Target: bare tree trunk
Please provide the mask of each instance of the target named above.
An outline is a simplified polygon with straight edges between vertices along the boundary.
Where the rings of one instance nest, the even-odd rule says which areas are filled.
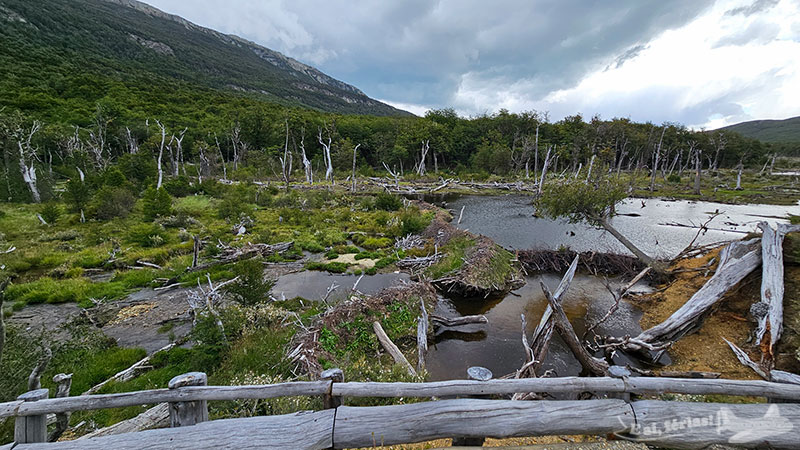
[[[215,133],[215,140],[218,151],[219,152],[222,164],[223,172],[223,180],[227,180],[227,173],[226,162],[220,146],[219,141]]]
[[[770,164],[769,174],[772,176],[774,171],[774,167],[777,154],[773,154]]]
[[[421,159],[417,167],[417,172],[419,176],[424,176],[426,172],[425,165],[427,154],[429,150],[429,140],[424,140],[426,141],[422,141],[421,152]]]
[[[653,166],[651,170],[651,174],[650,191],[653,192],[655,188],[655,181],[660,159],[663,140],[666,130],[666,126],[664,126],[662,132],[659,142],[655,150],[653,161]]]
[[[312,166],[311,162],[307,158],[304,146],[304,128],[302,128],[301,131],[300,150],[301,148],[302,161],[304,168],[306,181],[309,185],[313,185],[313,173]]]
[[[357,151],[361,144],[359,143],[354,147],[353,154],[352,175],[352,192],[356,192],[357,185],[356,180],[356,163]]]
[[[596,154],[593,154],[591,158],[590,164],[588,169],[588,173],[586,178],[585,183],[588,183],[591,177],[593,166],[596,156]]]
[[[52,352],[49,347],[45,346],[43,353],[36,365],[29,376],[28,381],[28,390],[30,391],[34,390],[41,389],[41,381],[40,381],[42,373],[44,372],[52,357]]]
[[[605,230],[609,232],[613,236],[629,250],[641,261],[648,266],[653,268],[659,271],[663,271],[664,269],[663,265],[646,254],[631,242],[617,230],[612,226],[608,218],[600,218],[599,222]]]
[[[289,163],[289,151],[288,147],[289,139],[289,131],[288,118],[285,121],[285,129],[286,131],[285,136],[285,140],[284,155],[280,160],[282,168],[282,174],[285,184],[288,189],[289,185],[289,172],[291,169]]]
[[[325,181],[330,180],[333,184],[333,170],[330,146],[331,148],[332,139],[329,131],[328,136],[327,143],[324,142],[322,138],[322,130],[323,129],[319,128],[318,139],[319,143],[323,146],[323,155],[326,166]]]
[[[738,166],[737,176],[737,180],[735,190],[740,190],[742,189],[741,184],[741,180],[743,169],[743,162],[744,161],[740,160]]]
[[[160,121],[156,120],[157,125],[161,128],[161,141],[157,163],[158,173],[157,189],[160,189],[162,187],[163,179],[163,171],[162,164],[163,152],[166,140],[166,129],[164,125]]]
[[[3,305],[5,297],[5,290],[9,282],[8,278],[0,281],[0,362],[2,358],[5,340],[5,327],[3,311]]]
[[[701,169],[702,162],[700,153],[699,149],[695,149],[695,170],[694,193],[696,195],[701,195],[701,177],[702,167]]]
[[[59,373],[53,377],[53,381],[57,386],[56,398],[62,398],[69,397],[72,380],[72,374]],[[54,429],[48,436],[48,442],[53,442],[57,441],[69,426],[70,412],[56,414],[56,424]]]
[[[549,145],[547,151],[543,164],[542,174],[539,181],[538,188],[538,194],[541,195],[543,190],[543,186],[545,182],[548,166],[550,162],[550,157],[551,151],[553,147]]]
[[[31,193],[32,198],[35,203],[41,203],[41,198],[37,183],[36,170],[33,164],[33,160],[38,160],[35,149],[32,143],[33,136],[41,129],[41,123],[38,121],[34,121],[29,131],[24,133],[22,129],[18,128],[15,133],[16,138],[19,150],[19,162],[21,174]]]

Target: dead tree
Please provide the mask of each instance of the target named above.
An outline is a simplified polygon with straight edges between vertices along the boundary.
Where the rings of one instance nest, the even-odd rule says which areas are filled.
[[[233,152],[233,167],[235,172],[238,168],[238,165],[242,156],[242,152],[240,147],[242,143],[240,138],[241,128],[239,122],[237,121],[232,128],[230,138],[232,146]]]
[[[111,158],[110,150],[107,141],[107,127],[110,120],[105,117],[104,109],[98,105],[94,119],[94,129],[89,129],[89,136],[87,143],[90,152],[94,159],[95,165],[98,169],[105,170],[110,162]]]
[[[207,144],[203,141],[197,143],[199,163],[195,167],[197,172],[198,180],[198,184],[201,184],[204,176],[208,177],[210,170],[210,160],[206,154],[206,150],[208,149]]]
[[[690,155],[694,155],[695,171],[694,189],[693,193],[696,195],[701,195],[701,184],[702,162],[702,152],[696,141],[690,141],[689,145],[690,147]]]
[[[544,184],[547,172],[548,167],[551,161],[551,150],[553,150],[553,145],[548,146],[546,155],[543,163],[542,174],[540,180],[539,179],[538,194],[541,195],[542,193]]]
[[[651,171],[651,175],[650,190],[652,193],[655,189],[655,181],[660,161],[661,155],[662,146],[664,137],[667,127],[663,126],[662,133],[659,142],[656,147],[653,156],[653,166]]]
[[[711,142],[714,146],[715,150],[714,158],[712,163],[711,170],[718,170],[719,158],[720,154],[724,149],[727,143],[727,139],[723,133],[718,133],[716,136],[712,136]]]
[[[52,358],[52,351],[48,346],[44,346],[42,355],[40,357],[36,365],[29,376],[28,381],[28,390],[31,391],[41,389],[41,375],[46,370],[47,366]]]
[[[180,132],[178,136],[172,135],[169,143],[167,147],[170,155],[171,165],[173,178],[179,176],[180,162],[182,159],[182,142],[184,138],[186,132],[189,128],[185,128],[184,130]],[[172,145],[174,141],[176,148],[175,152],[173,152]]]
[[[2,360],[3,351],[5,340],[5,327],[3,309],[3,305],[5,297],[5,290],[9,282],[8,278],[0,281],[0,360]]]
[[[32,143],[33,138],[36,133],[40,131],[42,123],[34,120],[30,129],[23,129],[20,125],[14,133],[14,137],[17,142],[19,153],[19,163],[21,174],[31,194],[32,198],[35,203],[41,203],[41,196],[37,184],[36,168],[34,166],[34,161],[39,161],[37,149]]]
[[[48,436],[48,442],[56,442],[69,427],[70,412],[65,412],[56,414],[56,422],[55,427]],[[57,387],[56,398],[64,398],[69,397],[72,383],[72,374],[59,373],[52,378]]]
[[[292,167],[292,155],[289,149],[289,129],[288,118],[285,121],[285,141],[284,152],[283,157],[279,158],[281,164],[282,172],[282,177],[288,189]]]
[[[305,177],[306,181],[309,185],[313,185],[313,172],[311,163],[307,157],[304,145],[304,128],[301,128],[301,135],[299,147],[301,151],[302,162],[304,169]]]
[[[207,290],[203,287],[198,278],[198,287],[197,291],[189,291],[187,301],[192,310],[193,320],[193,324],[196,325],[198,317],[209,315],[214,321],[221,334],[221,338],[227,345],[227,340],[223,323],[219,314],[216,308],[222,301],[223,295],[221,289],[227,285],[238,281],[239,276],[214,286],[208,273],[206,275],[208,286]]]
[[[354,147],[353,154],[352,175],[352,189],[351,187],[352,192],[356,192],[357,183],[356,182],[356,165],[357,151],[361,144],[359,143]]]
[[[138,153],[139,146],[137,141],[135,137],[133,137],[130,128],[126,127],[126,140],[129,154],[134,154]]]
[[[227,168],[225,159],[218,139],[215,132],[215,141],[217,148],[221,161],[223,169],[223,180],[227,180]]]
[[[429,144],[429,140],[423,140],[421,148],[421,159],[418,165],[416,171],[419,176],[424,176],[426,172],[425,162],[430,148]]]
[[[399,190],[399,179],[400,175],[398,171],[394,171],[388,167],[388,166],[385,162],[381,162],[389,174],[393,177],[395,184],[395,188]]]
[[[323,148],[323,156],[326,167],[325,180],[334,183],[333,176],[333,168],[331,154],[331,149],[332,139],[330,131],[326,127],[327,135],[327,142],[324,141],[322,135],[322,128],[318,128],[318,140],[320,144]]]
[[[166,141],[166,127],[157,119],[156,122],[159,127],[161,131],[161,143],[159,148],[159,152],[157,162],[158,176],[157,185],[157,189],[161,189],[163,182],[163,170],[162,163],[163,153]]]

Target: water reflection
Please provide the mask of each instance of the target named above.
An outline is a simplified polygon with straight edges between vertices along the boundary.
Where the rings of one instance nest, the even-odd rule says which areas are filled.
[[[741,238],[746,233],[754,230],[758,222],[765,220],[772,224],[788,222],[784,219],[789,213],[800,215],[800,205],[788,206],[755,204],[745,205],[728,205],[706,202],[670,201],[659,199],[628,199],[618,209],[619,215],[613,218],[612,222],[619,231],[645,252],[657,257],[668,258],[674,256],[686,247],[697,233],[697,229],[671,226],[665,224],[700,225],[708,218],[708,213],[723,212],[709,225],[712,229],[698,239],[699,243],[728,241]],[[457,212],[466,205],[460,228],[490,237],[503,247],[517,249],[557,249],[563,245],[577,251],[592,251],[627,254],[627,250],[607,232],[581,224],[570,224],[564,221],[533,217],[532,197],[517,195],[500,196],[464,196],[449,202],[448,207]]]
[[[477,365],[489,368],[498,377],[519,369],[524,362],[524,354],[521,342],[521,313],[526,315],[528,337],[532,334],[547,304],[539,283],[543,282],[553,291],[562,277],[553,273],[529,277],[525,286],[505,297],[490,300],[476,299],[455,299],[441,298],[434,313],[449,318],[467,315],[485,314],[489,324],[472,324],[467,326],[437,330],[427,358],[427,367],[433,380],[464,378],[468,367]],[[613,299],[600,280],[594,277],[578,274],[563,299],[564,309],[579,337],[585,332],[587,320],[592,323],[604,315],[613,303]],[[638,324],[641,314],[635,307],[623,301],[618,311],[608,321],[597,328],[598,333],[619,336],[641,332]],[[543,367],[553,371],[560,376],[575,375],[580,372],[580,366],[558,336],[554,336]],[[623,281],[611,280],[612,287],[618,287]]]

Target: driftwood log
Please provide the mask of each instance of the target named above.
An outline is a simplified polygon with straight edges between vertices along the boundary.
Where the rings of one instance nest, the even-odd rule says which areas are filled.
[[[162,403],[130,419],[122,421],[108,427],[102,428],[78,438],[82,440],[104,436],[108,436],[126,433],[136,432],[150,429],[167,427],[170,423],[169,405],[166,403]]]
[[[417,371],[421,373],[425,368],[425,360],[428,348],[427,342],[428,336],[428,325],[429,317],[424,303],[424,299],[420,299],[421,309],[421,316],[418,317],[417,322],[417,336],[418,358]]]
[[[489,322],[485,315],[472,315],[453,318],[447,318],[432,314],[430,318],[435,324],[447,327],[454,327],[472,324],[485,324]]]
[[[635,338],[627,340],[625,347],[634,350],[638,350],[667,345],[696,330],[701,324],[713,305],[717,303],[727,291],[736,285],[749,274],[758,267],[761,262],[761,250],[758,238],[752,240],[732,242],[720,252],[720,260],[715,273],[684,305],[663,322],[643,332]]]
[[[406,368],[409,374],[416,377],[416,372],[413,367],[395,344],[391,340],[385,332],[379,322],[376,321],[372,323],[374,331],[380,343],[388,353],[392,356],[396,363],[401,365]]]
[[[176,345],[172,343],[164,347],[147,356],[126,369],[119,372],[110,378],[92,387],[80,395],[90,395],[95,393],[111,382],[123,382],[131,380],[143,371],[149,369],[148,364],[153,356],[159,353],[172,349]]]

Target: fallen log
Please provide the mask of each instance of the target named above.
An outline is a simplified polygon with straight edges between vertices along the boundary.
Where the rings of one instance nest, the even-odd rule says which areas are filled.
[[[761,302],[766,306],[767,314],[758,317],[758,326],[756,332],[756,343],[767,349],[766,359],[771,365],[774,346],[781,336],[783,325],[784,269],[783,258],[783,242],[786,232],[799,231],[800,227],[781,224],[775,230],[766,222],[760,222],[759,227],[762,231],[762,267]],[[769,334],[769,342],[764,342],[767,331]]]
[[[768,381],[770,378],[768,371],[763,369],[762,367],[753,361],[746,352],[728,340],[723,338],[728,345],[734,353],[738,360],[744,365],[750,368],[760,376]]]
[[[469,324],[484,324],[489,322],[485,315],[473,315],[465,316],[454,318],[447,318],[440,316],[431,314],[430,319],[434,322],[440,325],[448,327],[452,327],[461,326]]]
[[[396,362],[406,368],[409,374],[416,377],[416,372],[400,350],[391,340],[385,332],[379,322],[376,321],[372,323],[374,331],[380,343],[393,358]]]
[[[642,342],[654,346],[661,346],[675,341],[699,328],[711,307],[722,298],[727,291],[736,285],[756,268],[761,262],[761,250],[757,238],[746,241],[739,241],[731,243],[721,251],[719,264],[715,273],[684,305],[663,322],[643,332],[635,338],[629,340],[625,347],[634,350],[641,350],[647,347]]]
[[[266,257],[276,253],[281,254],[291,249],[294,243],[290,241],[276,244],[249,244],[239,248],[235,247],[223,246],[222,252],[217,256],[215,260],[187,268],[185,272],[192,272],[204,270],[216,265],[236,262],[258,256],[262,257]]]
[[[585,371],[593,373],[597,375],[607,375],[609,366],[607,362],[593,356],[584,348],[567,317],[561,305],[560,298],[566,290],[574,276],[580,256],[576,256],[569,270],[564,276],[556,292],[557,296],[551,293],[545,284],[540,281],[541,287],[547,299],[552,310],[552,318],[556,329],[563,340],[578,360]]]
[[[421,307],[421,316],[418,317],[417,336],[418,357],[417,372],[423,372],[425,368],[425,359],[428,348],[427,344],[428,324],[429,317],[424,304],[424,299],[420,299]]]
[[[150,361],[153,356],[159,353],[172,349],[176,345],[172,343],[164,347],[147,356],[126,369],[119,372],[112,377],[92,387],[80,395],[90,395],[95,393],[102,389],[106,385],[112,382],[123,382],[132,379],[139,374],[136,373],[144,369]]]
[[[163,428],[169,425],[169,403],[162,403],[130,419],[122,421],[110,426],[103,428],[97,430],[80,437],[78,440],[128,433],[157,428]]]

